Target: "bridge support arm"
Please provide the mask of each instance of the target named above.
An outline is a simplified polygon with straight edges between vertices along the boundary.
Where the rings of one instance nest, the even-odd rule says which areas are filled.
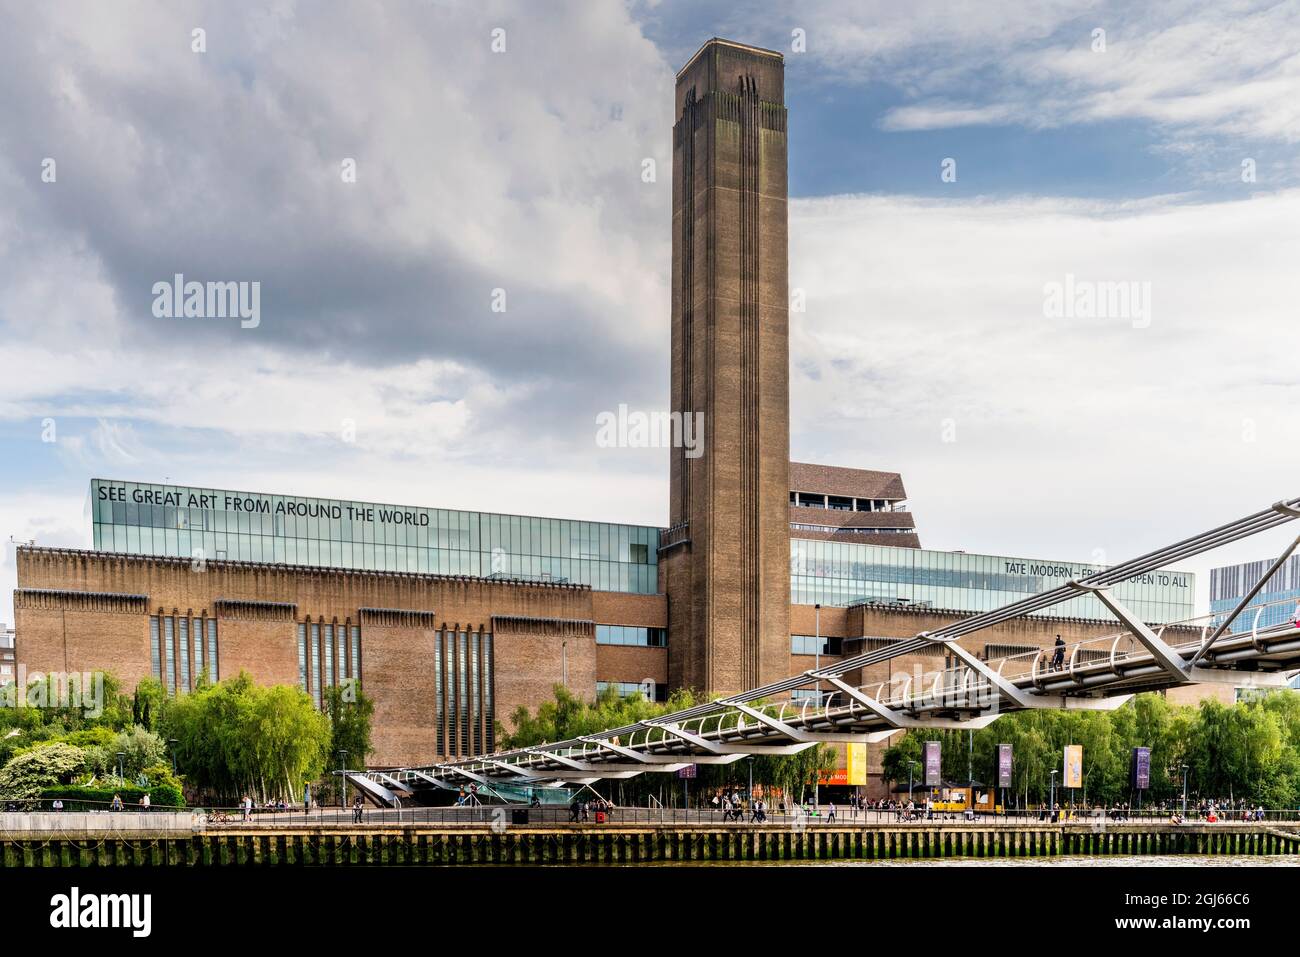
[[[1093,593],[1139,641],[1153,657],[1157,664],[1180,683],[1186,683],[1192,680],[1188,674],[1189,666],[1177,652],[1160,638],[1122,603],[1111,594],[1108,587],[1084,585],[1078,582],[1071,582],[1073,586],[1080,591]]]

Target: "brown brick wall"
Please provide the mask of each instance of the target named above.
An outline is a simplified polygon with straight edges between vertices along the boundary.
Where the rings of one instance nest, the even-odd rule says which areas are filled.
[[[504,627],[497,621],[494,638],[496,663],[496,713],[504,722],[501,730],[513,730],[513,723],[509,719],[520,705],[533,709],[541,702],[553,698],[553,690],[567,671],[567,688],[585,700],[594,700],[597,675],[597,651],[593,625],[555,621]]]
[[[138,680],[150,674],[150,654],[148,616],[140,612],[85,611],[65,608],[28,608],[15,601],[15,664],[26,668],[27,674],[55,671],[62,672],[108,671],[118,678],[126,689],[133,689]]]
[[[591,616],[597,623],[629,625],[645,627],[668,627],[667,600],[663,594],[649,595],[613,592],[592,591],[591,596]]]
[[[261,685],[287,684],[296,686],[299,682],[296,631],[296,624],[292,621],[271,621],[218,617],[218,664],[221,677],[230,677],[245,669]]]
[[[373,741],[376,754],[371,760],[378,764],[402,764],[428,762],[436,752],[436,719],[434,673],[434,642],[441,632],[431,628],[378,626],[367,623],[362,629],[363,669],[363,686],[375,702]]]
[[[596,679],[603,681],[616,681],[639,682],[650,677],[660,686],[668,682],[668,655],[666,649],[628,646],[596,645]]]

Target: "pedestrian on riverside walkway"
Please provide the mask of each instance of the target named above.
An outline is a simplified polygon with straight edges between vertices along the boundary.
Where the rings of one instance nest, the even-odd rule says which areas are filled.
[[[1052,661],[1052,670],[1061,670],[1064,664],[1065,643],[1062,638],[1058,633],[1055,639],[1053,656]]]
[[[831,801],[828,806],[828,810],[827,823],[831,823],[836,821],[837,809],[835,803]]]
[[[358,794],[353,803],[353,812],[352,819],[353,823],[358,824],[362,823],[364,806],[363,798]]]
[[[115,811],[119,811],[123,810],[123,803],[119,794],[115,793],[111,803],[111,810]]]

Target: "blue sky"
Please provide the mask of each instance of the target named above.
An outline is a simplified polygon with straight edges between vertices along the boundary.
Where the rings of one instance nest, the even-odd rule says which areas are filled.
[[[809,3],[705,2],[277,3],[255,13],[194,1],[20,7],[0,43],[0,82],[9,93],[0,125],[0,492],[0,536],[55,545],[89,545],[82,505],[90,476],[646,523],[667,521],[665,452],[596,447],[595,416],[622,404],[650,410],[667,406],[671,91],[674,72],[705,39],[718,34],[785,52],[790,115],[791,285],[807,294],[808,311],[791,316],[792,456],[802,460],[902,471],[926,546],[1066,559],[1121,558],[1295,494],[1300,454],[1294,350],[1300,121],[1300,10],[1273,3]],[[150,287],[179,271],[191,278],[261,282],[261,325],[155,318]],[[1070,278],[1151,289],[1147,318],[1054,320],[1046,314],[1045,290]],[[1267,540],[1218,556],[1221,561],[1261,558],[1280,546]],[[14,571],[9,552],[0,565],[5,609]],[[940,180],[943,159],[956,160],[956,182]],[[495,289],[509,294],[505,313],[489,307]],[[339,176],[346,159],[356,160],[355,183]]]

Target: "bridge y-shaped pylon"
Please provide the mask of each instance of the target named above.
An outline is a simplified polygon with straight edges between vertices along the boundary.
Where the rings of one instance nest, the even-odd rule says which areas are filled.
[[[878,741],[905,729],[983,728],[1005,712],[1039,708],[1109,710],[1142,691],[1203,682],[1266,688],[1286,686],[1289,670],[1300,669],[1300,629],[1295,622],[1260,629],[1258,610],[1250,627],[1233,631],[1251,601],[1300,544],[1298,536],[1232,610],[1152,629],[1114,595],[1115,586],[1183,560],[1300,519],[1300,498],[1292,498],[1235,521],[1046,591],[909,638],[875,640],[879,647],[773,683],[656,718],[578,738],[421,767],[359,773],[380,774],[388,782],[432,783],[441,787],[511,783],[586,783],[652,772],[672,772],[692,764],[726,764],[751,755],[789,755],[816,745]],[[1121,624],[1121,631],[1069,646],[1068,661],[1054,662],[1042,651],[985,661],[957,643],[960,638],[1089,594],[1096,596]],[[925,674],[905,674],[887,682],[861,683],[863,672],[890,659],[941,649],[950,666]],[[790,692],[815,689],[815,695],[800,702],[789,700]]]

